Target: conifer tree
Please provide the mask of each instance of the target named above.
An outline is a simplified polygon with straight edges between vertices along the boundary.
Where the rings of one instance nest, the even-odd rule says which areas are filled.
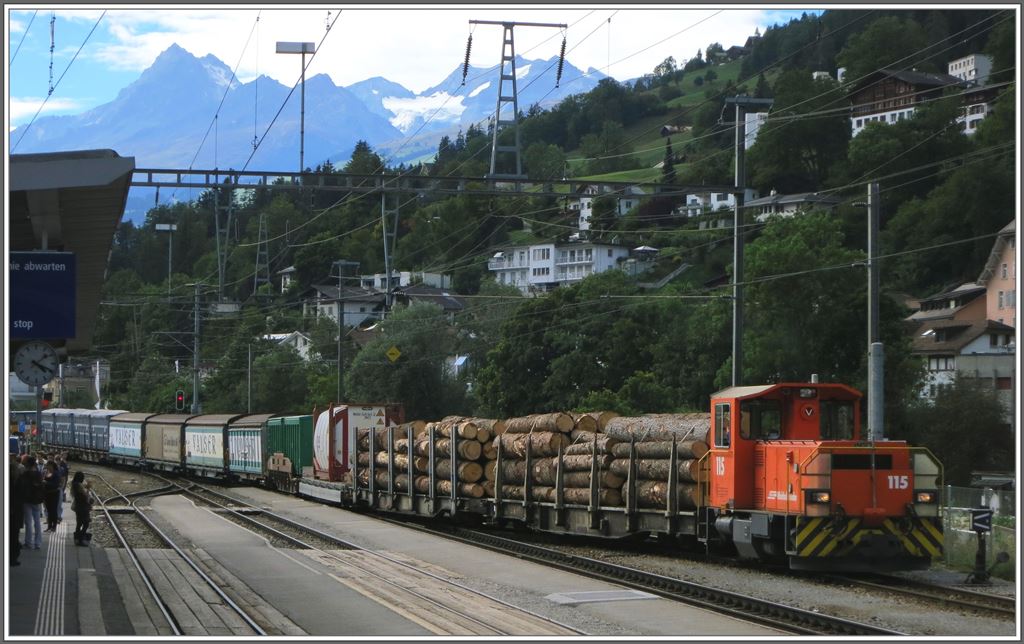
[[[676,176],[676,172],[674,166],[674,157],[670,138],[666,138],[666,147],[665,156],[662,168],[662,183],[667,184],[671,184],[675,182]]]

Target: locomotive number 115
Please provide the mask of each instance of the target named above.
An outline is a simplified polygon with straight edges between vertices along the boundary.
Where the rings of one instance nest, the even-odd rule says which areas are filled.
[[[906,475],[888,475],[887,477],[889,489],[907,489],[909,486],[909,477]]]

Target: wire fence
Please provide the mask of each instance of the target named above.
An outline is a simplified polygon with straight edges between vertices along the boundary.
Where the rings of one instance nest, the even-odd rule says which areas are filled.
[[[974,569],[978,547],[978,536],[971,526],[971,510],[987,507],[993,510],[992,531],[986,538],[986,565],[991,568],[993,576],[1010,580],[1016,580],[1016,500],[1014,491],[946,486],[943,499],[944,513],[945,562],[949,567],[970,571]],[[1008,562],[996,564],[996,554],[1004,551],[1009,557]]]

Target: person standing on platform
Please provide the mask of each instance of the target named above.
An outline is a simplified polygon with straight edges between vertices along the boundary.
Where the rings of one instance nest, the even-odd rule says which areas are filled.
[[[60,493],[61,477],[57,464],[54,460],[50,460],[46,463],[44,475],[44,497],[47,519],[47,532],[56,532],[58,513],[58,507],[60,503]]]
[[[57,509],[57,523],[62,522],[63,509],[66,499],[66,490],[68,481],[69,469],[67,462],[67,453],[61,455],[58,462],[58,471],[60,475],[60,497]]]
[[[10,465],[9,484],[9,532],[10,566],[20,566],[19,560],[21,549],[20,533],[24,522],[25,489],[22,477],[25,471],[16,456],[12,456]]]
[[[24,520],[26,533],[24,547],[40,550],[42,541],[42,532],[41,523],[42,505],[44,501],[44,487],[43,480],[33,456],[29,456],[25,463],[26,471],[23,475],[25,489]]]
[[[86,536],[91,519],[90,514],[93,502],[89,491],[89,487],[85,480],[85,475],[81,470],[74,475],[71,487],[72,509],[76,515],[76,526],[74,534],[75,543],[79,546],[88,546],[88,541]]]

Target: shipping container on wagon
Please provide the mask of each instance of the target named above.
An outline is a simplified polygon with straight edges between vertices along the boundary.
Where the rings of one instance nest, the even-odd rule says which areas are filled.
[[[181,469],[184,453],[184,430],[185,422],[193,416],[186,414],[160,414],[147,419],[145,424],[143,457],[147,465],[160,469],[174,471]]]
[[[384,428],[401,423],[405,419],[401,405],[369,404],[349,404],[332,406],[317,417],[314,432],[314,478],[332,481],[342,481],[350,469],[349,455],[355,453],[354,444],[358,431]]]
[[[201,474],[228,474],[227,434],[227,426],[242,415],[236,414],[207,414],[190,418],[185,424],[185,466],[188,470]]]
[[[54,412],[54,432],[51,440],[46,442],[49,447],[66,448],[73,445],[73,430],[74,410],[65,408],[57,408],[53,410]]]
[[[230,422],[227,429],[228,435],[228,469],[231,474],[252,478],[261,477],[264,471],[267,455],[267,423],[274,418],[276,414],[254,414],[240,417]]]
[[[288,462],[290,475],[294,477],[302,477],[304,467],[313,468],[313,444],[314,432],[312,415],[275,417],[267,421],[268,436],[267,445],[269,455],[281,454]]]
[[[111,418],[128,412],[123,410],[97,409],[87,410],[75,415],[76,428],[80,423],[87,427],[84,433],[84,442],[81,449],[94,452],[107,452],[109,447],[109,427]]]
[[[142,458],[143,430],[145,421],[155,415],[147,413],[123,413],[109,418],[109,433],[108,456],[116,461],[131,460],[138,460]]]

